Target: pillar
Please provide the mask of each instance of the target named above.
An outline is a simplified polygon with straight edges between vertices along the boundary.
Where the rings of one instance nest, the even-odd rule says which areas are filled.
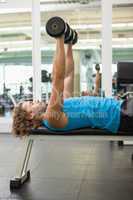
[[[40,42],[40,10],[40,1],[36,0],[32,0],[32,57],[33,75],[33,100],[41,100],[41,59]]]
[[[102,90],[105,92],[105,96],[112,96],[112,0],[102,0]]]

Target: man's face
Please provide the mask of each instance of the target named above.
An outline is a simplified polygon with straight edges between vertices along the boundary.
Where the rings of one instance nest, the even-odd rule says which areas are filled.
[[[46,103],[37,101],[26,101],[22,103],[22,108],[33,117],[39,113],[41,112],[45,112],[46,107]]]

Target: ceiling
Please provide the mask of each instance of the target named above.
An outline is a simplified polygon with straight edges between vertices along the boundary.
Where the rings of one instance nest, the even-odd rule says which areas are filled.
[[[50,49],[54,47],[54,40],[47,35],[45,31],[45,25],[48,19],[53,16],[60,16],[71,25],[71,27],[76,29],[78,33],[79,37],[79,41],[75,48],[99,48],[101,41],[101,1],[99,0],[40,0],[41,14],[41,47],[44,49]],[[31,9],[31,5],[32,1],[26,0],[21,1],[8,0],[8,2],[0,0],[0,52],[7,51],[18,51],[27,50],[32,48],[32,42]],[[133,48],[133,5],[132,0],[113,0],[113,10],[112,27],[113,31],[112,36],[113,46],[123,48]],[[55,10],[56,5],[56,12]]]

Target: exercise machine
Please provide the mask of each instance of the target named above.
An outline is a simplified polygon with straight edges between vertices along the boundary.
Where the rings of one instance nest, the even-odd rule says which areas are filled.
[[[118,97],[120,97],[122,99],[126,99],[132,97],[133,99],[133,62],[118,62],[117,67],[117,89]],[[123,147],[124,141],[118,141],[118,145]]]

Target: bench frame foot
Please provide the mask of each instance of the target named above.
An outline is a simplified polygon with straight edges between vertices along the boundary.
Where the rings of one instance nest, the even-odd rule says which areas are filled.
[[[10,180],[10,188],[11,190],[16,189],[22,188],[21,187],[22,185],[30,180],[30,170],[29,170],[20,178],[14,178]]]
[[[28,139],[28,142],[26,139],[26,143],[24,139],[24,147],[22,147],[22,158],[20,160],[19,166],[17,167],[18,171],[17,169],[18,172],[16,173],[17,175],[10,180],[10,188],[11,190],[16,189],[22,188],[20,187],[30,179],[30,170],[27,170],[30,157],[33,143],[33,139]]]
[[[118,146],[124,146],[124,142],[122,141],[118,141]]]

